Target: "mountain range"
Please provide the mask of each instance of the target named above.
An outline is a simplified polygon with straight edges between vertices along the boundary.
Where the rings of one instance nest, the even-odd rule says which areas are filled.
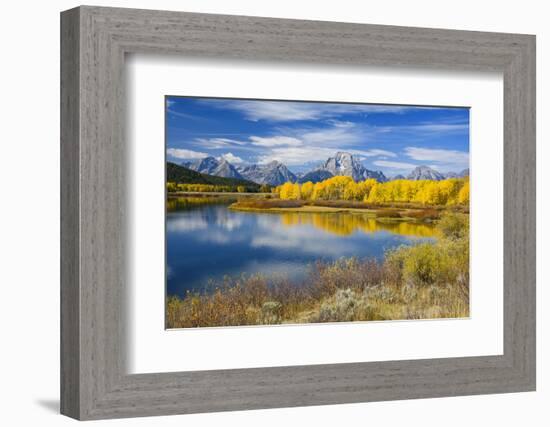
[[[465,169],[459,173],[453,172],[441,173],[434,169],[428,166],[418,166],[406,177],[399,175],[392,178],[392,180],[398,179],[419,180],[433,180],[438,181],[450,178],[460,178],[464,177],[469,176],[469,169]]]
[[[170,162],[166,162],[166,181],[169,182],[191,184],[204,184],[222,186],[228,186],[232,187],[243,186],[253,191],[257,191],[261,188],[259,184],[246,180],[235,178],[230,178],[200,173],[183,166]]]
[[[244,179],[233,165],[224,159],[219,160],[213,157],[205,157],[205,158],[196,160],[195,162],[185,162],[181,165],[197,172],[204,174],[226,178]]]
[[[297,178],[285,165],[277,161],[273,161],[269,163],[261,165],[256,164],[248,166],[239,167],[238,170],[242,177],[251,181],[261,184],[266,184],[274,186],[282,184],[286,182],[296,182]]]
[[[346,152],[337,152],[334,156],[329,158],[317,168],[302,174],[293,174],[282,162],[274,161],[264,164],[256,164],[236,167],[224,159],[218,159],[211,156],[193,161],[183,162],[181,166],[201,174],[234,179],[251,181],[257,184],[264,184],[275,186],[288,182],[297,182],[302,183],[310,181],[314,183],[336,176],[351,176],[356,182],[371,178],[375,179],[379,182],[385,182],[389,180],[382,171],[369,170],[351,154]],[[398,179],[421,180],[427,179],[432,180],[441,180],[454,177],[462,177],[470,175],[468,168],[459,173],[450,172],[443,174],[428,166],[417,166],[408,176],[398,175],[394,176],[392,180]]]

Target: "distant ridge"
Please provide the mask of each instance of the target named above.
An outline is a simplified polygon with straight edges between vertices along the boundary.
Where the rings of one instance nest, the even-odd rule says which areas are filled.
[[[240,167],[239,166],[238,171],[243,177],[259,184],[267,184],[273,186],[284,184],[286,182],[296,182],[297,178],[283,163],[276,161],[272,161],[266,164],[256,164],[248,166]]]
[[[400,174],[398,174],[394,176],[390,179],[391,181],[398,180],[402,180],[406,179],[406,177]]]
[[[242,185],[246,187],[258,190],[260,185],[251,181],[237,178],[228,178],[216,176],[200,173],[183,166],[181,166],[171,162],[167,162],[166,167],[166,181],[170,182],[192,184],[204,184],[224,186],[237,186]]]
[[[197,172],[213,176],[228,178],[244,179],[239,173],[236,168],[225,159],[221,159],[219,160],[211,156],[192,162],[186,162],[181,165]]]
[[[427,166],[417,166],[407,177],[407,179],[412,180],[433,180],[437,181],[444,180],[446,177],[439,172],[432,168]]]
[[[334,176],[332,173],[326,170],[320,169],[316,169],[305,174],[297,181],[300,183],[310,182],[315,183],[320,182],[330,178]]]

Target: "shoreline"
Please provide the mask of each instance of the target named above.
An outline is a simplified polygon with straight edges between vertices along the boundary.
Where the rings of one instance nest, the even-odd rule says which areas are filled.
[[[362,215],[380,222],[403,222],[426,223],[431,223],[438,220],[435,218],[420,218],[408,215],[414,212],[421,212],[429,210],[433,208],[418,208],[414,209],[408,208],[390,208],[384,207],[376,208],[342,207],[321,206],[313,205],[305,205],[297,207],[261,207],[239,206],[238,201],[228,206],[228,209],[235,211],[255,213],[271,213],[275,214],[286,213],[321,213],[332,214],[345,213],[355,215]],[[393,209],[391,212],[400,216],[384,216],[379,214],[388,210]]]
[[[185,192],[167,192],[167,198],[190,197],[197,197],[210,196],[214,197],[225,196],[252,197],[257,197],[259,196],[264,197],[272,193],[250,193],[228,192],[194,192],[189,191]]]

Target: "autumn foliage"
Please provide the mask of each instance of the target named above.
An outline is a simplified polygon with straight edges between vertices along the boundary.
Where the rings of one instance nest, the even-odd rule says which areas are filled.
[[[286,200],[338,200],[359,201],[371,203],[391,203],[395,202],[412,203],[419,203],[425,205],[437,205],[441,206],[464,205],[469,204],[469,183],[468,178],[453,178],[440,181],[424,180],[397,180],[381,183],[373,179],[356,182],[349,176],[337,176],[317,183],[307,182],[302,184],[288,182],[273,189],[274,193],[278,194],[281,199]]]

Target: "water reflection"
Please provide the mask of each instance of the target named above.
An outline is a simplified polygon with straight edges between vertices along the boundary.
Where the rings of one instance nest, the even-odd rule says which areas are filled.
[[[329,261],[344,257],[383,257],[386,250],[405,244],[433,240],[436,236],[435,228],[429,224],[398,222],[380,222],[363,214],[347,213],[308,213],[296,212],[274,213],[257,213],[233,211],[227,208],[234,199],[225,199],[188,197],[167,200],[167,269],[170,273],[167,278],[168,294],[184,295],[187,290],[204,288],[209,280],[220,281],[226,275],[234,276],[257,273],[285,275],[293,279],[298,279],[306,273],[307,265],[319,259]]]
[[[200,197],[199,196],[181,197],[168,197],[166,204],[166,208],[167,212],[171,212],[195,208],[199,208],[205,205],[216,205],[225,204],[229,205],[238,199],[234,196],[229,195],[227,196],[213,196],[205,195]]]
[[[431,224],[397,221],[391,221],[377,220],[365,214],[355,213],[341,213],[337,214],[325,213],[311,213],[290,212],[279,214],[281,220],[284,225],[290,227],[304,225],[311,225],[327,232],[343,236],[348,236],[357,232],[361,232],[369,234],[381,231],[386,231],[404,236],[423,237],[436,237],[436,228]]]

